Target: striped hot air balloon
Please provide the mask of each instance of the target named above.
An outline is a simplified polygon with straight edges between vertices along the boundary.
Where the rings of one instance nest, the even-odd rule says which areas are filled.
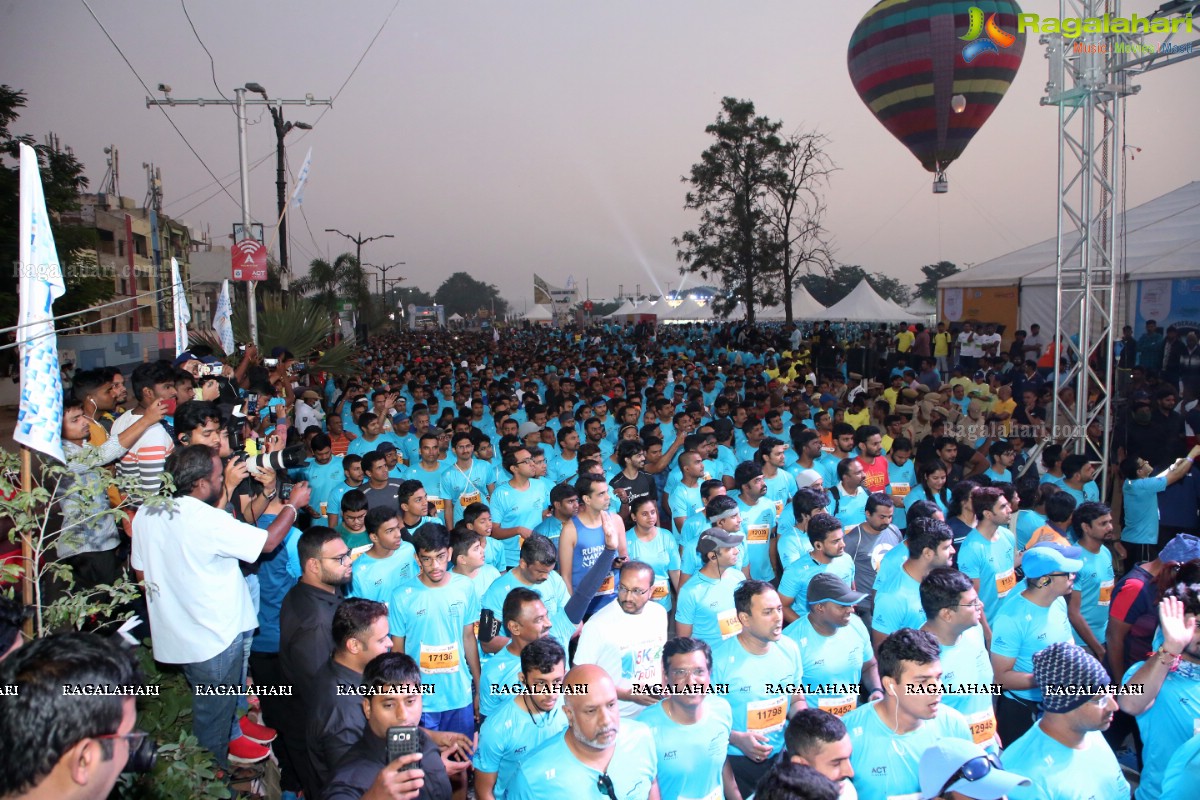
[[[1026,44],[1025,35],[1017,31],[1017,18],[1022,9],[1012,0],[976,0],[972,2],[948,2],[944,0],[881,0],[868,11],[853,32],[848,51],[848,71],[858,94],[874,116],[935,176],[934,192],[945,191],[945,169],[958,158],[1001,101],[1020,67]]]

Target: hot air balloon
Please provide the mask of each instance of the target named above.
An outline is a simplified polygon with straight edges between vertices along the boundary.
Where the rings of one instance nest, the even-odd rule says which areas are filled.
[[[934,175],[934,193],[947,191],[946,168],[958,158],[1001,101],[1020,67],[1026,44],[1025,35],[1017,30],[1017,19],[1022,10],[1014,0],[881,0],[865,14],[853,33],[848,50],[848,69],[856,91],[873,115]]]

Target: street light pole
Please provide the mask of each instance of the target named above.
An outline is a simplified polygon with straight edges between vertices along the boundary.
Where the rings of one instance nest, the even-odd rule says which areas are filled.
[[[159,84],[157,89],[165,95],[163,99],[146,98],[146,107],[189,105],[201,107],[212,106],[234,106],[238,127],[239,165],[241,188],[242,223],[244,235],[252,236],[248,178],[249,172],[246,133],[246,105],[264,105],[278,109],[281,116],[282,105],[323,105],[332,106],[332,100],[316,100],[311,93],[301,100],[280,99],[270,100],[261,85],[251,82],[235,89],[235,99],[178,99],[170,96],[171,87],[165,84]],[[255,290],[255,282],[249,281],[248,286],[248,311],[251,341],[257,345],[257,314]],[[245,96],[246,90],[262,94],[264,100],[247,100]]]
[[[288,291],[290,284],[290,265],[289,260],[286,216],[284,212],[287,204],[287,186],[285,168],[285,151],[284,138],[292,129],[311,130],[312,126],[305,122],[284,121],[281,107],[268,106],[268,110],[272,118],[276,134],[277,190],[277,211],[279,222],[278,241],[282,289]],[[262,93],[265,100],[269,99],[264,89]]]
[[[361,260],[361,252],[362,246],[366,243],[377,240],[394,238],[393,234],[387,234],[368,237],[363,237],[360,231],[357,237],[343,232],[337,229],[329,228],[324,231],[338,234],[348,239],[356,244],[356,263],[360,269],[364,266]]]

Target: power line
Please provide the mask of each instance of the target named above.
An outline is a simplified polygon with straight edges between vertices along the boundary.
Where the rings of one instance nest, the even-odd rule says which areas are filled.
[[[81,0],[82,3],[139,82],[149,96],[153,93],[145,82],[95,13],[87,0]],[[158,108],[188,148],[212,178],[220,185],[221,181],[203,159],[167,112],[160,104]],[[235,198],[222,186],[225,193],[234,203],[240,207],[240,202]]]
[[[215,61],[210,51],[201,38],[187,9],[185,0],[180,0],[183,12],[196,39],[208,57],[210,62],[210,69],[214,86],[217,92],[228,102],[232,102],[221,90],[218,83],[215,71]]]
[[[227,192],[228,187],[232,185],[236,180],[238,173],[236,170],[231,179],[221,185],[218,190],[199,202],[183,211],[173,215],[177,217],[181,218],[200,207],[219,195],[223,191]],[[268,153],[251,166],[248,171],[252,171],[257,167],[264,163],[274,155],[273,153]],[[211,183],[202,188],[213,185]],[[189,194],[195,194],[197,190]]]

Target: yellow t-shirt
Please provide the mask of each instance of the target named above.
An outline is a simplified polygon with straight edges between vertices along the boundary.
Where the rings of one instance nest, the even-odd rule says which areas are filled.
[[[894,413],[896,405],[898,401],[899,394],[899,390],[889,387],[882,392],[883,398],[889,403],[890,411]]]
[[[895,338],[897,343],[897,351],[901,353],[907,353],[911,348],[915,339],[915,334],[906,329],[897,334]]]
[[[940,332],[935,334],[933,338],[934,344],[934,357],[945,357],[949,355],[949,351],[951,339],[951,335],[947,332]]]
[[[870,423],[870,409],[864,408],[862,412],[856,414],[851,412],[846,412],[844,416],[844,421],[852,426],[856,429]]]

